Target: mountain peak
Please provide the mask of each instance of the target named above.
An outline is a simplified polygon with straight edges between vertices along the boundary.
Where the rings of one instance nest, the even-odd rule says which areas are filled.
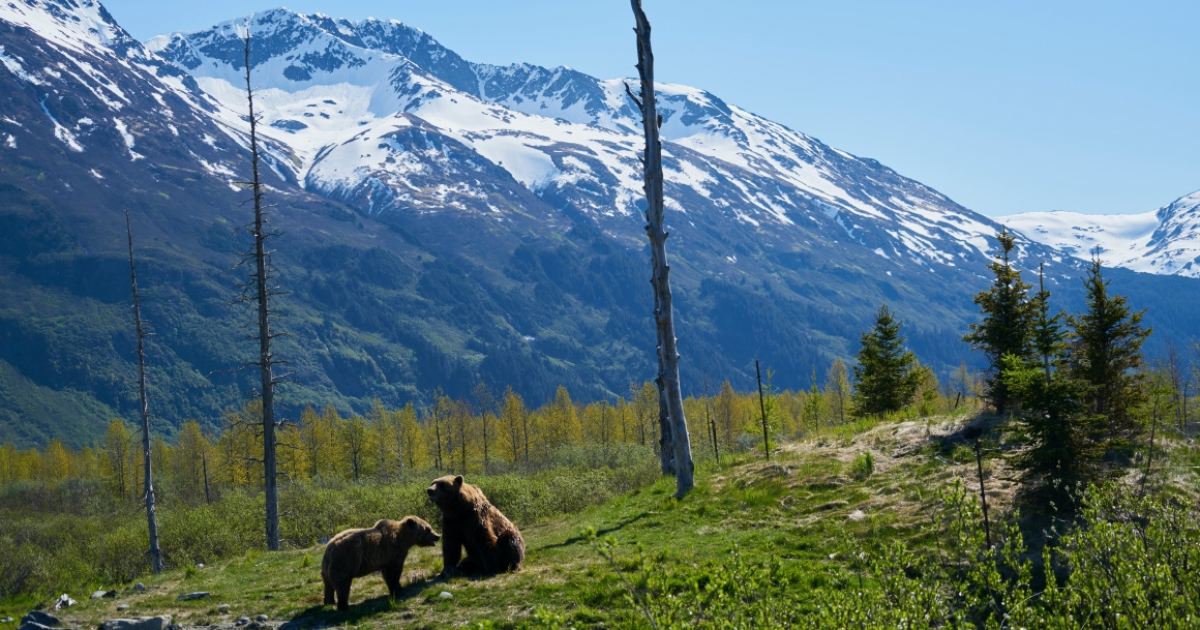
[[[15,0],[0,4],[0,20],[19,27],[27,28],[37,33],[52,45],[79,53],[93,52],[98,48],[110,49],[122,56],[143,56],[143,50],[138,42],[119,26],[103,5],[95,0]]]

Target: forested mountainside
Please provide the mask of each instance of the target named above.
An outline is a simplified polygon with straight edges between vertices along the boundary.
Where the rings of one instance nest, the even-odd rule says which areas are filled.
[[[390,406],[427,399],[434,388],[461,397],[481,380],[499,391],[510,385],[529,401],[546,400],[562,384],[580,401],[623,395],[654,372],[648,257],[639,209],[637,121],[619,80],[602,81],[567,68],[475,65],[397,21],[351,22],[276,10],[140,44],[93,0],[21,0],[0,8],[0,304],[0,440],[35,446],[58,434],[77,446],[98,437],[113,415],[133,416],[136,398],[124,228],[125,209],[132,217],[147,316],[155,332],[149,350],[155,429],[170,434],[187,417],[212,425],[223,409],[240,406],[253,392],[254,376],[238,371],[254,350],[246,337],[250,314],[230,305],[245,272],[232,269],[246,246],[248,138],[237,25],[250,25],[254,77],[269,159],[267,176],[283,298],[281,326],[291,334],[279,347],[291,376],[278,401],[293,418],[308,404],[362,411],[377,397]],[[877,162],[842,152],[693,87],[661,85],[671,255],[684,386],[697,391],[705,378],[749,387],[755,358],[774,369],[776,387],[803,388],[836,357],[849,357],[880,303],[896,311],[919,358],[942,373],[973,357],[959,340],[976,311],[970,297],[985,286],[991,235],[1001,226]],[[1200,320],[1190,304],[1200,287],[1192,278],[1145,275],[1113,269],[1113,288],[1148,311],[1158,339],[1190,337]],[[1058,305],[1075,310],[1081,301],[1079,260],[1023,238],[1017,264],[1029,270],[1046,261]]]

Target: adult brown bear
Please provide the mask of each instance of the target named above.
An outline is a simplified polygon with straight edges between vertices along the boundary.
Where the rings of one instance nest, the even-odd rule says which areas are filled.
[[[491,504],[477,486],[464,483],[462,476],[446,476],[435,480],[427,490],[430,500],[438,506],[442,513],[442,526],[443,576],[452,576],[457,572],[469,575],[490,575],[516,570],[524,559],[524,542],[516,526]],[[460,560],[464,547],[467,555]]]
[[[336,602],[337,610],[346,610],[352,581],[355,577],[364,577],[376,571],[381,571],[391,597],[396,599],[400,592],[400,578],[409,549],[414,545],[432,547],[441,538],[425,520],[410,515],[401,521],[384,519],[379,521],[371,528],[346,530],[333,537],[326,546],[322,562],[321,573],[324,584],[324,604],[332,604]]]

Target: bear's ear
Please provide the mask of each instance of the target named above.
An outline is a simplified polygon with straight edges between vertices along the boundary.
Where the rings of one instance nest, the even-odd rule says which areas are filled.
[[[457,475],[454,480],[454,487],[459,490],[462,486],[464,481],[462,475]]]

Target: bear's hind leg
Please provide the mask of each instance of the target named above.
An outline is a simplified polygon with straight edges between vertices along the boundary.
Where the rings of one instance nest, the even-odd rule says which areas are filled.
[[[348,608],[352,579],[345,579],[344,581],[336,585],[337,603],[337,611],[346,611]]]
[[[324,585],[324,605],[330,605],[335,604],[335,591],[333,583],[328,576],[323,575],[322,577]]]
[[[467,556],[458,564],[457,568],[461,575],[473,576],[484,573],[484,568],[481,563],[477,560],[476,556],[468,552]]]

